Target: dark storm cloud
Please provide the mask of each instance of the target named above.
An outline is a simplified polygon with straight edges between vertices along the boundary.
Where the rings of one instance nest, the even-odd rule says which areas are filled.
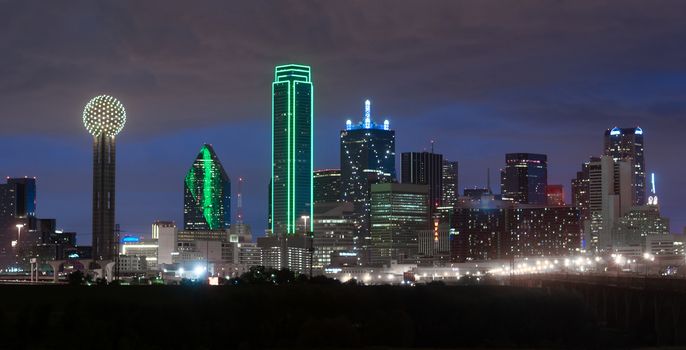
[[[677,130],[686,110],[686,3],[677,1],[244,1],[0,1],[0,135],[23,133],[45,137],[79,137],[87,142],[79,116],[83,106],[94,94],[109,93],[121,98],[130,114],[123,136],[142,153],[124,162],[133,168],[123,173],[131,198],[151,187],[158,192],[146,194],[147,208],[130,207],[130,225],[148,225],[140,209],[149,210],[162,186],[170,189],[161,198],[178,198],[177,180],[203,140],[217,141],[220,155],[236,171],[253,178],[255,208],[245,208],[254,217],[263,217],[268,158],[268,126],[270,102],[268,97],[274,64],[296,61],[313,65],[318,140],[317,166],[337,166],[337,131],[347,117],[359,118],[362,100],[372,97],[374,114],[388,116],[398,133],[398,152],[425,148],[431,138],[448,157],[463,161],[462,184],[470,186],[483,183],[485,167],[498,168],[506,151],[548,152],[552,160],[551,180],[566,184],[586,157],[600,153],[602,131],[608,127],[640,124],[646,130],[648,166],[662,171],[670,188],[686,188],[679,176],[685,169],[670,163],[669,150],[686,148]],[[170,178],[136,181],[155,170],[167,174]],[[155,208],[157,216],[180,211],[178,202],[174,208]],[[664,200],[674,206],[686,193],[676,193]],[[251,148],[256,156],[245,158],[235,147]],[[89,169],[87,163],[81,170],[85,179]]]
[[[627,79],[627,71],[681,72],[686,55],[684,23],[685,6],[677,2],[627,2],[532,1],[515,2],[485,1],[463,2],[457,1],[415,2],[381,1],[326,2],[254,1],[236,4],[224,1],[201,2],[192,6],[185,2],[155,1],[103,2],[81,1],[67,3],[22,1],[2,3],[0,46],[3,78],[0,87],[3,114],[22,115],[23,119],[34,120],[49,112],[55,113],[54,123],[24,123],[4,132],[65,130],[77,106],[96,92],[111,91],[138,109],[139,127],[146,130],[164,115],[164,128],[186,128],[189,112],[203,115],[194,121],[208,126],[217,121],[262,117],[266,110],[263,96],[271,77],[268,70],[275,64],[295,60],[313,64],[320,94],[326,98],[319,111],[326,116],[340,114],[342,107],[360,99],[360,91],[387,100],[409,115],[439,103],[488,101],[507,110],[526,112],[524,119],[543,116],[527,106],[532,103],[564,106],[568,101],[546,101],[551,98],[583,100],[608,86],[608,82]],[[25,101],[37,95],[47,100],[50,109],[25,108]]]

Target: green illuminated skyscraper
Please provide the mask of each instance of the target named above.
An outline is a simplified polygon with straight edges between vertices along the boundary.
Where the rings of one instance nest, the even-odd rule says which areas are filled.
[[[230,228],[230,205],[231,185],[230,180],[211,145],[205,144],[201,149],[192,166],[186,175],[184,181],[184,230],[224,230]]]
[[[276,235],[312,232],[313,200],[312,178],[313,170],[313,85],[311,81],[311,70],[309,66],[293,64],[275,67],[275,76],[272,88],[272,162],[271,213],[271,232]]]

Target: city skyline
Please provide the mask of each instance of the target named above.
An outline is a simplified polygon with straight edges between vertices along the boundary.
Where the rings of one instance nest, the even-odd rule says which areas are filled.
[[[442,64],[442,59],[430,58],[403,81],[389,79],[417,61],[416,57],[395,58],[391,65],[375,71],[375,60],[367,58],[360,67],[297,46],[283,57],[270,56],[255,63],[245,63],[246,72],[212,68],[190,70],[188,78],[168,73],[164,60],[139,47],[131,51],[145,63],[118,59],[106,62],[120,68],[110,75],[98,72],[97,79],[83,78],[88,68],[77,68],[58,61],[46,66],[50,74],[27,82],[11,73],[1,89],[9,92],[1,98],[0,115],[13,116],[0,144],[10,152],[1,169],[5,177],[37,176],[39,216],[57,218],[60,228],[78,232],[80,244],[87,244],[90,233],[90,186],[90,139],[79,122],[80,111],[90,97],[104,92],[117,97],[128,109],[127,131],[118,138],[117,221],[125,232],[148,235],[150,223],[157,219],[182,222],[183,204],[178,192],[178,179],[185,174],[187,160],[195,156],[198,144],[213,143],[229,174],[244,177],[245,220],[259,237],[266,227],[269,144],[269,83],[274,66],[294,60],[311,66],[316,78],[314,169],[338,168],[338,134],[345,119],[360,120],[360,105],[368,97],[397,131],[396,152],[420,152],[429,148],[431,139],[436,141],[436,152],[460,163],[460,193],[464,187],[485,186],[485,170],[490,167],[494,183],[505,153],[524,152],[548,154],[549,183],[564,183],[569,202],[569,183],[584,160],[603,154],[603,133],[608,129],[640,126],[646,133],[646,173],[656,173],[662,213],[672,219],[673,232],[680,233],[686,223],[680,199],[686,195],[683,177],[684,165],[676,164],[670,154],[686,145],[674,127],[686,109],[679,97],[686,82],[681,68],[656,54],[625,62],[589,83],[560,75],[542,85],[539,76],[515,81],[513,74],[500,80],[483,73],[477,85],[480,98],[462,90],[450,94],[451,83],[437,83],[434,94],[420,93],[430,83],[419,75],[436,75],[430,64]],[[579,46],[559,44],[550,50],[540,48],[542,55],[560,59],[558,68],[573,67],[589,79],[604,63],[618,58],[620,49],[610,52],[595,50],[594,55],[604,55],[600,63],[576,66],[560,57],[554,49],[565,51]],[[644,52],[654,31],[631,40],[623,37],[615,44],[636,54]],[[235,85],[222,85],[207,77],[211,73],[248,82],[238,96],[229,98]],[[15,61],[32,51],[25,48],[2,56],[11,67],[30,67],[35,61]],[[187,79],[200,91],[187,91],[182,102],[177,85]],[[511,47],[519,55],[514,66],[527,66],[530,73],[542,74],[525,60],[527,56]],[[504,62],[492,61],[488,64],[461,62],[474,69],[499,68]],[[393,80],[409,90],[398,99],[398,88],[388,82]],[[6,21],[11,28],[3,36],[17,35],[15,22]],[[49,52],[47,43],[39,40],[38,54]],[[534,34],[522,29],[532,45],[537,45]],[[64,84],[71,85],[66,91],[47,97]],[[683,48],[662,48],[678,55],[683,55]],[[369,16],[384,18],[373,5]],[[625,16],[639,15],[636,7],[626,10]],[[572,30],[564,33],[576,39],[581,31]],[[52,108],[47,110],[35,101],[38,97]],[[671,31],[671,36],[684,37],[685,31]],[[171,67],[183,67],[185,63],[171,60]],[[371,56],[374,50],[368,47],[361,52]],[[397,40],[412,38],[404,31]],[[662,30],[670,30],[668,15]],[[403,51],[395,41],[391,50]],[[502,85],[500,90],[493,85],[493,78]],[[609,35],[601,36],[597,41],[610,40]],[[349,8],[339,16],[351,16]],[[78,78],[70,82],[70,70]],[[659,97],[655,89],[668,91]],[[545,92],[552,87],[560,94]],[[125,34],[110,27],[113,34]],[[512,19],[506,12],[498,16]],[[544,22],[533,24],[545,29]],[[576,9],[583,18],[584,9]],[[594,98],[583,98],[595,92]],[[581,92],[590,87],[596,90]]]

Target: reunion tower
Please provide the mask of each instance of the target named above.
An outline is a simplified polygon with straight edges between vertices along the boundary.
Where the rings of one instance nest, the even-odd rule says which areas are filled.
[[[114,260],[116,251],[115,224],[115,190],[116,136],[123,128],[126,121],[126,115],[124,107],[119,100],[107,95],[101,95],[91,99],[85,107],[83,114],[84,125],[88,132],[93,135],[93,177],[92,230],[92,258],[98,260]]]

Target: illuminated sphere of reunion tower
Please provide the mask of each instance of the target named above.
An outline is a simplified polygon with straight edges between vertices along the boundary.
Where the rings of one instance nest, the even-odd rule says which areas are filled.
[[[95,137],[105,134],[106,136],[113,137],[117,135],[124,127],[126,120],[126,115],[124,107],[122,103],[114,97],[107,95],[100,95],[90,100],[86,106],[83,113],[83,120],[85,128]]]
[[[116,163],[116,146],[115,137],[123,128],[126,121],[126,114],[123,104],[114,97],[107,95],[99,95],[90,100],[84,109],[83,116],[84,126],[93,137],[93,178],[92,259],[101,260],[101,268],[105,269],[109,262],[113,262],[117,255],[117,238],[115,234],[115,185]],[[111,273],[106,273],[107,278],[111,280]]]

